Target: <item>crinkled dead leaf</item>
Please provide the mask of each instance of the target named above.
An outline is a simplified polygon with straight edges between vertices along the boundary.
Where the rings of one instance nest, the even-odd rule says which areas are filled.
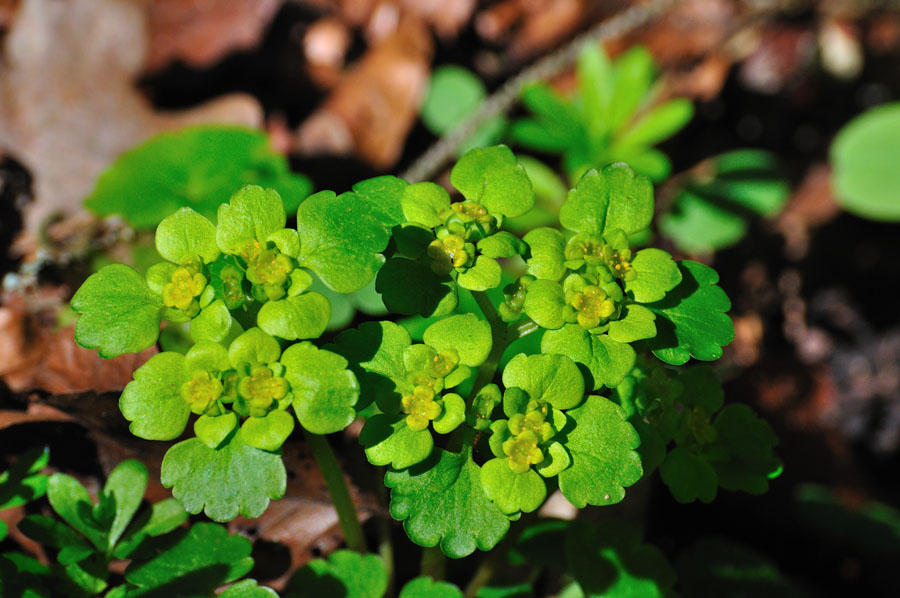
[[[145,65],[147,13],[143,4],[110,0],[74,0],[67,2],[33,0],[23,2],[9,31],[4,35],[0,73],[0,144],[21,160],[34,176],[36,200],[30,205],[26,217],[27,229],[35,231],[50,214],[78,212],[83,198],[90,192],[97,176],[118,154],[160,131],[200,123],[235,123],[255,126],[261,122],[261,108],[255,99],[241,95],[223,96],[197,108],[174,113],[158,113],[134,86],[134,81]]]

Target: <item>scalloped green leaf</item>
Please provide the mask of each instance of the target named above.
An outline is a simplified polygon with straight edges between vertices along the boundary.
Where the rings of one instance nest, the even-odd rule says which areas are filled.
[[[600,522],[582,522],[568,527],[565,540],[565,553],[569,564],[568,569],[580,585],[586,596],[610,598],[666,598],[672,596],[676,577],[673,569],[662,552],[652,544],[644,544],[634,527],[623,521],[612,520]]]
[[[190,208],[184,207],[163,219],[156,230],[155,243],[157,251],[164,259],[177,264],[184,264],[198,257],[205,263],[214,262],[220,254],[216,241],[216,226],[202,215]]]
[[[624,343],[629,343],[639,340],[653,338],[656,334],[655,316],[653,312],[643,306],[632,304],[625,308],[624,316],[617,320],[610,322],[609,326],[608,335],[613,340]]]
[[[458,275],[457,279],[458,285],[472,291],[485,291],[499,286],[502,278],[502,270],[498,262],[494,259],[483,255],[479,255],[476,260],[474,265]]]
[[[286,485],[286,474],[280,454],[264,451],[251,447],[243,441],[239,430],[230,440],[218,449],[211,449],[198,439],[193,438],[177,443],[168,450],[163,459],[161,470],[161,481],[164,487],[172,487],[172,494],[188,512],[196,514],[202,511],[213,520],[222,522],[231,520],[239,514],[249,518],[257,517],[265,511],[271,499],[278,499],[284,496]]]
[[[408,182],[395,176],[385,175],[360,181],[352,186],[353,193],[371,208],[373,215],[387,230],[405,221],[402,199],[406,189],[410,186]]]
[[[689,503],[698,500],[707,504],[716,498],[718,481],[716,473],[712,466],[702,458],[693,454],[684,447],[674,447],[666,456],[659,467],[660,477],[669,489],[675,499],[680,503]]]
[[[321,559],[313,559],[294,573],[288,585],[285,598],[327,597],[354,598],[382,598],[387,590],[388,582],[388,575],[383,562],[377,555],[363,554],[350,550],[337,550],[329,555],[327,560]]]
[[[502,144],[485,148],[472,149],[460,158],[450,173],[450,182],[468,200],[482,204],[490,213],[507,217],[516,217],[526,213],[534,207],[535,198],[530,180],[511,150]]]
[[[366,322],[357,328],[342,332],[328,348],[347,359],[351,370],[355,373],[360,385],[360,402],[363,407],[377,400],[382,406],[399,399],[395,392],[395,384],[405,379],[406,371],[403,360],[404,350],[411,345],[411,339],[408,331],[400,325],[388,321]]]
[[[560,211],[560,224],[573,232],[607,235],[618,228],[629,234],[634,234],[647,228],[651,222],[654,210],[653,188],[649,179],[641,175],[637,175],[625,163],[614,163],[606,166],[600,171],[592,170],[587,172],[570,192]]]
[[[228,350],[228,357],[232,367],[237,368],[243,364],[267,364],[277,361],[281,354],[281,348],[277,340],[258,328],[250,328],[233,340]]]
[[[264,303],[257,314],[257,325],[266,333],[288,340],[296,340],[318,338],[326,330],[331,313],[331,305],[327,298],[316,292],[308,292],[300,295]]]
[[[281,362],[286,368],[285,377],[290,384],[294,398],[292,404],[299,421],[304,428],[316,434],[324,434],[336,432],[346,428],[354,419],[356,414],[355,407],[359,394],[359,385],[353,372],[347,369],[348,361],[340,355],[318,348],[309,341],[292,345],[286,349],[281,358]]]
[[[675,365],[682,365],[692,357],[705,361],[713,361],[722,356],[722,347],[730,343],[734,336],[733,324],[726,312],[731,309],[731,302],[722,289],[715,284],[720,280],[715,270],[697,262],[685,260],[678,262],[683,281],[661,301],[647,305],[656,315],[657,336],[649,342],[654,354],[662,361]]]
[[[125,419],[131,422],[129,429],[135,436],[149,440],[171,440],[178,437],[183,431],[190,415],[190,406],[180,395],[180,386],[188,380],[189,375],[185,366],[185,356],[174,352],[164,352],[153,356],[134,373],[134,380],[127,385],[119,399],[119,407]]]
[[[523,239],[530,249],[526,255],[527,273],[537,278],[558,281],[566,274],[565,257],[564,251],[566,242],[564,234],[556,229],[545,227],[535,229],[527,233]]]
[[[243,184],[255,184],[276,189],[284,199],[284,208],[291,213],[310,192],[311,184],[306,176],[292,174],[285,156],[272,148],[267,134],[258,130],[232,125],[200,125],[159,134],[121,155],[97,180],[96,186],[85,202],[86,208],[99,215],[122,214],[131,225],[138,229],[151,229],[180,207],[188,206],[210,219],[215,218],[218,206],[228,201],[229,196]]]
[[[631,263],[632,268],[636,274],[635,279],[625,282],[625,291],[633,294],[635,301],[642,303],[648,303],[658,301],[664,298],[667,292],[677,287],[683,278],[677,264],[667,252],[653,248],[647,248],[637,252]]]
[[[634,365],[636,358],[636,353],[630,345],[614,340],[605,334],[591,334],[577,324],[568,324],[561,329],[547,331],[542,338],[541,349],[544,353],[565,355],[574,361],[587,367],[594,379],[594,390],[603,386],[614,387],[621,382]]]
[[[510,360],[504,369],[502,378],[505,386],[523,388],[531,398],[548,401],[555,409],[567,409],[577,406],[582,400],[585,393],[583,377],[576,364],[570,359],[562,355],[532,355],[518,354]]]
[[[620,502],[625,497],[625,488],[637,482],[642,476],[641,458],[635,450],[641,444],[638,434],[626,420],[624,411],[606,398],[590,395],[583,404],[567,413],[575,422],[575,428],[568,432],[564,444],[572,458],[571,466],[559,474],[559,489],[574,506],[582,508],[589,504],[599,506]]]
[[[490,258],[508,258],[518,255],[524,254],[528,249],[528,245],[523,241],[514,235],[506,231],[500,231],[478,241],[477,246],[478,251]]]
[[[286,214],[280,195],[273,189],[265,189],[256,185],[245,185],[231,196],[229,203],[220,205],[218,209],[216,236],[217,245],[222,252],[230,254],[240,254],[246,244],[251,241],[265,243],[271,234],[285,227]]]
[[[470,453],[456,454],[437,448],[428,460],[403,471],[387,471],[384,484],[391,489],[390,513],[396,519],[402,521],[407,535],[417,544],[428,547],[439,545],[444,554],[452,558],[460,558],[471,554],[475,549],[490,550],[502,539],[509,527],[509,520],[503,513],[485,494],[481,481],[480,467],[473,461]]]
[[[221,594],[220,593],[219,598],[278,598],[278,594],[273,590],[265,586],[259,586],[257,581],[252,579],[247,579],[238,582],[232,585]]]
[[[193,428],[196,437],[200,439],[207,447],[214,449],[219,447],[228,437],[238,424],[238,416],[232,411],[223,414],[214,416],[202,415],[195,420]]]
[[[197,342],[207,341],[214,342],[221,342],[227,337],[233,321],[231,313],[223,300],[217,299],[203,308],[200,312],[190,323],[190,335]]]
[[[173,598],[212,594],[216,587],[241,577],[250,571],[253,565],[250,541],[239,535],[229,535],[224,526],[200,522],[187,529],[176,532],[165,539],[165,548],[150,560],[132,562],[125,571],[125,580],[138,587],[128,592],[128,597],[159,596],[164,594]]]
[[[491,328],[489,323],[470,313],[453,315],[435,322],[426,329],[423,336],[424,343],[441,352],[452,350],[458,351],[460,363],[472,367],[480,366],[487,358],[492,348],[492,341]]]
[[[290,435],[294,428],[294,418],[284,410],[276,409],[261,417],[248,417],[241,426],[242,437],[245,443],[255,448],[267,451],[274,451],[279,449]]]
[[[451,277],[434,273],[428,265],[415,260],[399,257],[393,257],[387,261],[378,273],[376,280],[376,291],[381,294],[385,305],[392,313],[411,315],[420,315],[424,317],[437,317],[451,314],[456,308],[458,303],[457,284]]]
[[[443,224],[442,214],[450,205],[450,197],[446,190],[438,184],[430,182],[422,182],[405,187],[401,199],[402,210],[405,221],[421,224],[431,229]]]
[[[389,465],[397,469],[404,469],[422,462],[432,453],[433,445],[433,439],[429,429],[415,431],[406,426],[405,415],[395,415],[377,414],[367,420],[360,434],[360,443],[364,446],[367,459],[374,465]]]
[[[449,583],[441,581],[436,581],[429,577],[417,577],[407,583],[402,589],[398,598],[463,598],[463,594],[458,587]],[[479,592],[479,596],[483,595]]]
[[[716,471],[719,485],[729,490],[739,490],[753,494],[761,494],[768,490],[769,480],[779,475],[783,465],[773,451],[778,442],[777,437],[767,422],[759,417],[749,406],[741,404],[732,404],[726,406],[717,416],[713,424],[717,432],[717,445],[724,448],[730,458],[726,461],[715,460],[712,464]]]
[[[120,264],[111,264],[104,267],[89,277],[71,299],[71,308],[80,315],[75,325],[75,340],[81,346],[90,349],[97,349],[101,357],[110,358],[127,353],[136,353],[153,345],[158,338],[163,302],[160,296],[152,292],[143,276],[131,267]]]
[[[565,294],[562,286],[557,282],[551,280],[537,279],[528,284],[523,305],[523,312],[543,328],[550,330],[558,329],[564,326],[566,322],[563,316],[563,311],[566,305]]]
[[[514,514],[518,512],[531,512],[540,507],[546,497],[546,485],[542,478],[534,470],[530,469],[524,473],[518,474],[512,471],[507,458],[495,458],[486,462],[481,469],[481,481],[484,490],[488,497],[506,514]]]
[[[297,214],[297,228],[302,242],[298,263],[315,273],[329,289],[344,293],[358,291],[367,285],[386,261],[381,253],[386,247],[391,236],[371,206],[353,193],[347,193],[337,196],[332,191],[322,191],[307,198],[300,207]]]

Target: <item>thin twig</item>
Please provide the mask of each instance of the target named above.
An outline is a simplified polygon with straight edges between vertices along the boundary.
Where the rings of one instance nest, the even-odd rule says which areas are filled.
[[[573,63],[584,46],[589,43],[594,43],[622,36],[645,24],[668,9],[676,0],[649,0],[643,3],[635,5],[596,25],[558,50],[541,59],[509,80],[498,90],[484,101],[479,110],[434,144],[400,176],[412,183],[432,179],[455,154],[459,146],[491,118],[509,111],[518,100],[523,88],[531,82],[549,79],[561,73]]]

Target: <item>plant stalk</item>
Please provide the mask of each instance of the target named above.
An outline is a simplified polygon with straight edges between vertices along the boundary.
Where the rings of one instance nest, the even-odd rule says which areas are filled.
[[[356,508],[350,495],[349,490],[342,471],[333,450],[325,436],[312,433],[303,428],[304,434],[312,450],[314,456],[328,488],[331,500],[337,512],[340,525],[348,548],[365,554],[367,550]]]
[[[440,581],[444,579],[446,571],[446,558],[438,546],[423,548],[421,564],[421,575],[429,577],[436,581]]]

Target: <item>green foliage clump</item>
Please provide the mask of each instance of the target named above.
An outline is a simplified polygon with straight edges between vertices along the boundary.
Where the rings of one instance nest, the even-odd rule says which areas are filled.
[[[75,478],[59,472],[49,476],[39,473],[49,459],[48,451],[35,451],[25,455],[8,471],[0,475],[0,496],[7,498],[0,508],[9,508],[37,498],[45,492],[56,518],[42,515],[27,515],[18,524],[18,530],[55,554],[54,563],[45,565],[27,554],[10,552],[0,555],[0,594],[13,596],[34,597],[53,595],[76,597],[103,595],[111,598],[152,597],[191,598],[212,597],[219,586],[238,580],[249,572],[253,565],[250,542],[241,536],[228,534],[224,527],[209,523],[197,523],[190,527],[183,527],[188,515],[175,499],[167,499],[141,509],[149,473],[140,462],[131,460],[120,463],[110,474],[95,501]],[[271,589],[258,587],[254,580],[243,580],[221,594],[230,598],[277,596]],[[120,584],[109,570],[113,560],[129,560]],[[257,594],[241,593],[252,587]]]
[[[317,435],[343,431],[357,416],[366,419],[359,438],[370,464],[387,467],[383,482],[390,490],[390,512],[414,542],[456,558],[494,547],[521,515],[537,510],[556,487],[575,506],[615,504],[625,498],[625,490],[658,465],[677,498],[709,497],[709,480],[683,464],[685,453],[714,471],[713,486],[758,492],[777,468],[771,431],[744,406],[723,406],[715,377],[701,379],[719,399],[694,411],[696,396],[670,391],[682,377],[693,381],[695,369],[677,369],[691,360],[715,361],[733,335],[729,302],[713,269],[652,248],[636,249],[631,240],[649,229],[655,208],[651,181],[620,162],[587,171],[563,200],[557,226],[533,228],[520,237],[504,226],[511,219],[529,215],[536,203],[531,179],[507,146],[469,150],[452,169],[449,182],[461,196],[456,202],[442,186],[385,176],[362,181],[340,196],[325,190],[306,199],[298,208],[296,229],[286,227],[284,203],[275,191],[246,185],[218,209],[217,223],[186,207],[159,223],[155,244],[166,261],[142,276],[125,266],[109,265],[88,279],[73,299],[77,341],[107,357],[142,349],[156,342],[160,321],[189,322],[194,344],[183,353],[168,351],[156,355],[138,370],[119,401],[135,435],[152,440],[175,440],[191,424],[194,435],[171,446],[162,463],[162,481],[187,511],[224,521],[239,515],[255,517],[286,490],[280,449],[298,423],[320,451],[328,447]],[[313,275],[334,294],[354,293],[372,283],[392,316],[429,317],[417,340],[392,319],[369,321],[336,335],[328,345],[319,340],[329,321],[330,300],[312,289]],[[327,584],[343,570],[376,566],[347,555],[314,565],[303,574]],[[450,590],[421,581],[401,594],[410,596]],[[535,334],[532,350],[503,356],[514,341]],[[385,590],[375,583],[347,594],[378,598]],[[666,395],[644,390],[643,379],[662,381]],[[643,554],[640,542],[629,539],[621,549]],[[348,496],[334,497],[339,509],[353,507]],[[504,265],[519,277],[504,287]]]
[[[293,212],[312,189],[310,179],[292,173],[285,157],[270,147],[268,138],[263,132],[236,126],[218,126],[202,125],[157,135],[123,154],[100,176],[94,189],[84,202],[88,209],[101,216],[121,214],[129,224],[138,229],[151,229],[180,207],[188,207],[213,220],[219,205],[227,201],[233,190],[248,183],[275,189],[284,199],[286,211]]]
[[[626,162],[636,171],[658,181],[665,179],[671,170],[670,160],[653,146],[673,135],[688,123],[693,114],[692,104],[686,99],[674,99],[655,105],[653,87],[656,69],[652,55],[643,47],[633,47],[612,61],[599,46],[589,45],[581,52],[577,67],[577,90],[572,97],[563,97],[545,84],[534,84],[523,93],[522,102],[532,113],[531,117],[514,121],[510,130],[512,141],[531,150],[562,155],[564,169],[572,181],[576,181],[590,168],[600,168],[617,161]]]

